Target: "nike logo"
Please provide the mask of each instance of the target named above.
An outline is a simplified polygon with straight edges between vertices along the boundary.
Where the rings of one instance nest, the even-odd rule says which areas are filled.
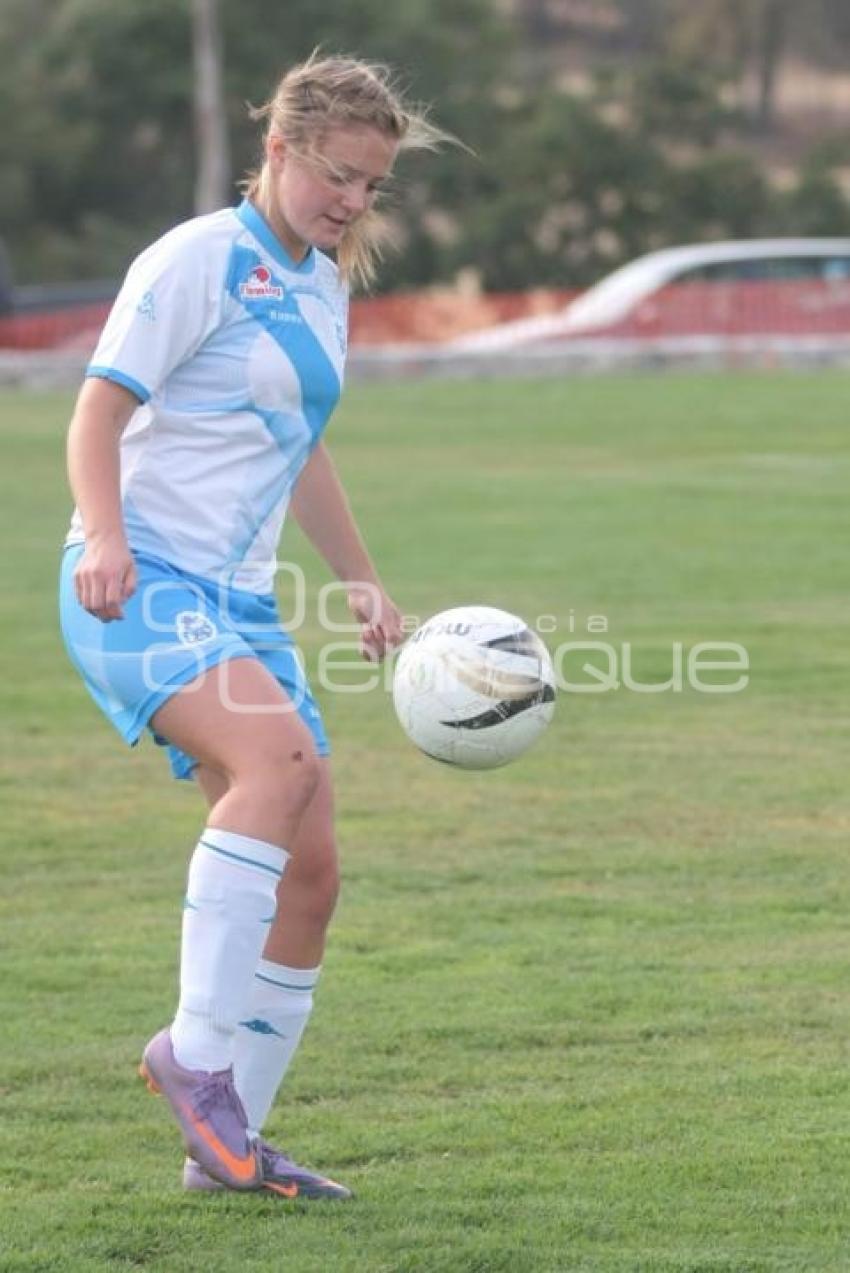
[[[265,1180],[263,1187],[270,1190],[278,1193],[288,1198],[293,1198],[297,1196],[299,1192],[299,1188],[296,1182],[289,1185],[282,1185],[274,1183]]]
[[[228,1149],[209,1127],[192,1112],[184,1107],[184,1112],[196,1133],[217,1156],[235,1179],[246,1184],[257,1180],[258,1174],[256,1157],[253,1152],[241,1158]]]

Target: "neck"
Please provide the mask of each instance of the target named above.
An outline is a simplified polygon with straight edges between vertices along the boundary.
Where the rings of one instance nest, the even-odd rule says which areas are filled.
[[[261,182],[260,187],[253,197],[253,202],[266,221],[276,237],[296,264],[300,264],[306,256],[309,250],[309,245],[297,236],[281,213],[278,207],[265,191]]]

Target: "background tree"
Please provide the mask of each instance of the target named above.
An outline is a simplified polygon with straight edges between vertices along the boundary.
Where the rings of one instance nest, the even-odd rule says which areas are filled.
[[[259,138],[245,106],[268,98],[284,68],[320,44],[326,52],[350,52],[394,65],[409,95],[433,104],[434,118],[461,138],[475,154],[449,147],[439,156],[411,156],[400,165],[390,205],[405,251],[387,260],[380,286],[395,289],[451,281],[459,270],[474,269],[488,289],[579,285],[640,252],[670,242],[745,234],[839,232],[848,224],[846,139],[794,139],[794,149],[783,150],[785,120],[774,112],[778,68],[789,54],[833,67],[850,48],[847,0],[809,0],[805,7],[767,0],[517,0],[507,9],[493,0],[407,0],[395,7],[378,0],[218,0],[224,50],[224,97],[233,158],[228,200],[239,198],[233,180],[259,161]],[[0,132],[0,226],[18,281],[119,276],[140,246],[193,211],[197,167],[192,104],[192,6],[197,0],[6,0],[0,8],[0,107],[14,126]],[[766,46],[768,16],[780,9],[784,18]],[[744,95],[742,84],[757,84],[762,64],[762,95]],[[760,113],[774,132],[762,136],[754,128]],[[782,186],[772,180],[777,158],[784,166]],[[575,88],[564,92],[565,70]]]
[[[195,210],[198,214],[215,210],[226,204],[231,185],[229,133],[223,84],[223,53],[217,0],[192,0],[193,66],[196,155]]]

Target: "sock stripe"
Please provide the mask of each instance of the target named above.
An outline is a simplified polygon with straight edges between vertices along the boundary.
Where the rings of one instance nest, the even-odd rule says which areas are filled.
[[[250,858],[219,847],[202,838],[198,841],[204,848],[234,861],[267,871],[280,879],[284,872],[256,859]]]
[[[312,991],[317,983],[313,982],[308,985],[296,985],[280,981],[267,976],[259,972],[255,972],[255,978],[272,985],[292,991],[301,991],[308,992]]]

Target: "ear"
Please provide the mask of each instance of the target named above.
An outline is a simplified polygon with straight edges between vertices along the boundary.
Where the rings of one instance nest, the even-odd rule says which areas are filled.
[[[265,150],[266,158],[271,167],[278,170],[283,167],[287,150],[285,140],[277,134],[269,134],[266,139],[265,146]]]

